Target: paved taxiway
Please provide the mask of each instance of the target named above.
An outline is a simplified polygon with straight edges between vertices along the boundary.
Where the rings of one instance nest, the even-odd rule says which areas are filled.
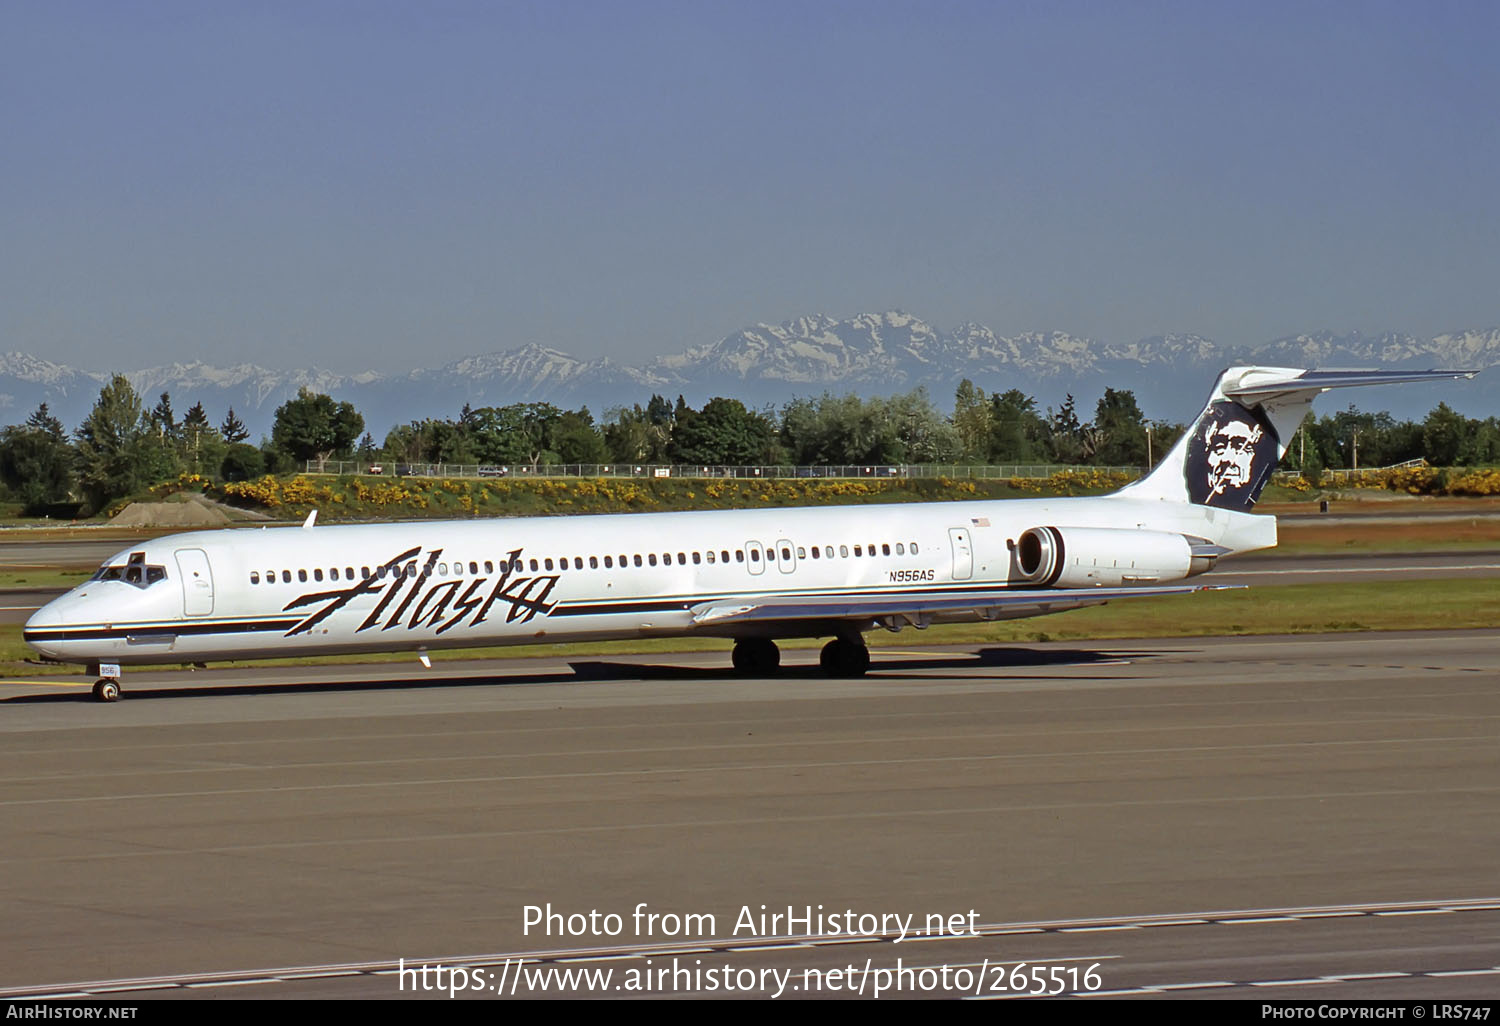
[[[8,918],[0,990],[221,971],[225,978],[165,981],[127,996],[201,994],[185,986],[239,984],[234,996],[397,996],[387,963],[605,947],[590,965],[687,964],[793,969],[862,965],[1094,964],[1107,991],[1214,984],[1170,994],[1303,997],[1312,978],[1319,997],[1500,996],[1500,911],[1495,853],[1500,836],[1500,631],[1030,645],[882,653],[868,679],[833,682],[796,665],[777,680],[736,681],[721,654],[480,663],[127,674],[125,700],[107,707],[59,684],[0,685],[0,897]],[[821,906],[828,911],[961,915],[1013,932],[977,938],[767,948],[732,930],[740,909]],[[526,932],[523,906],[551,904],[560,913],[620,913],[624,937]],[[719,945],[630,929],[638,902],[655,912],[714,914]],[[1166,927],[1141,916],[1205,920]]]

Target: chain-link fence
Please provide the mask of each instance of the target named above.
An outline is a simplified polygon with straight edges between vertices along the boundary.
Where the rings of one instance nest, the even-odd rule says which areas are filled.
[[[415,463],[373,461],[308,460],[304,472],[338,476],[359,475],[396,477],[473,478],[487,479],[584,478],[791,479],[924,479],[947,478],[989,479],[1027,478],[1044,479],[1065,471],[1084,473],[1122,473],[1132,477],[1141,475],[1141,467],[1094,467],[1067,465],[1025,465],[919,464],[893,465],[783,466],[600,464],[530,465]]]

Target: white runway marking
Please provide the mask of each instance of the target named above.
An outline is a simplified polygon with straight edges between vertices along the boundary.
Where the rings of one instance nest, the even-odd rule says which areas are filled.
[[[1221,569],[1220,576],[1252,577],[1292,575],[1375,573],[1394,573],[1448,571],[1479,571],[1500,570],[1500,564],[1452,564],[1440,565],[1328,568],[1305,568],[1268,571],[1243,571],[1227,568]]]

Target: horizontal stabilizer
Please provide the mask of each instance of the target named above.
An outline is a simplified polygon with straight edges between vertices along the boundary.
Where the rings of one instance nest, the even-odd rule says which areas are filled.
[[[1473,378],[1477,370],[1439,369],[1420,371],[1324,370],[1307,370],[1290,376],[1276,368],[1248,368],[1234,380],[1225,380],[1222,387],[1223,396],[1249,406],[1298,393],[1319,393],[1333,388],[1404,383],[1461,378]]]
[[[703,603],[691,609],[695,624],[702,626],[729,624],[815,620],[864,621],[892,617],[915,619],[935,615],[973,613],[981,619],[992,620],[1026,617],[1105,603],[1117,599],[1173,595],[1219,589],[1215,586],[1178,585],[1113,588],[1051,589],[1001,589],[980,593],[949,592],[909,595],[858,596],[854,595],[760,596]]]

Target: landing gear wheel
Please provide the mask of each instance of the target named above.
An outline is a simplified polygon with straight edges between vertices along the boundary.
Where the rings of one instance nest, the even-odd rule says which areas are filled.
[[[870,656],[867,647],[861,643],[844,639],[834,639],[824,646],[820,655],[820,665],[826,675],[833,677],[853,678],[864,676],[870,665]]]
[[[737,641],[732,652],[732,661],[735,671],[743,676],[759,676],[772,675],[780,668],[780,650],[770,639],[752,638]]]
[[[97,700],[103,702],[113,702],[118,700],[122,692],[118,681],[110,678],[102,678],[95,683],[92,690],[93,697]]]

